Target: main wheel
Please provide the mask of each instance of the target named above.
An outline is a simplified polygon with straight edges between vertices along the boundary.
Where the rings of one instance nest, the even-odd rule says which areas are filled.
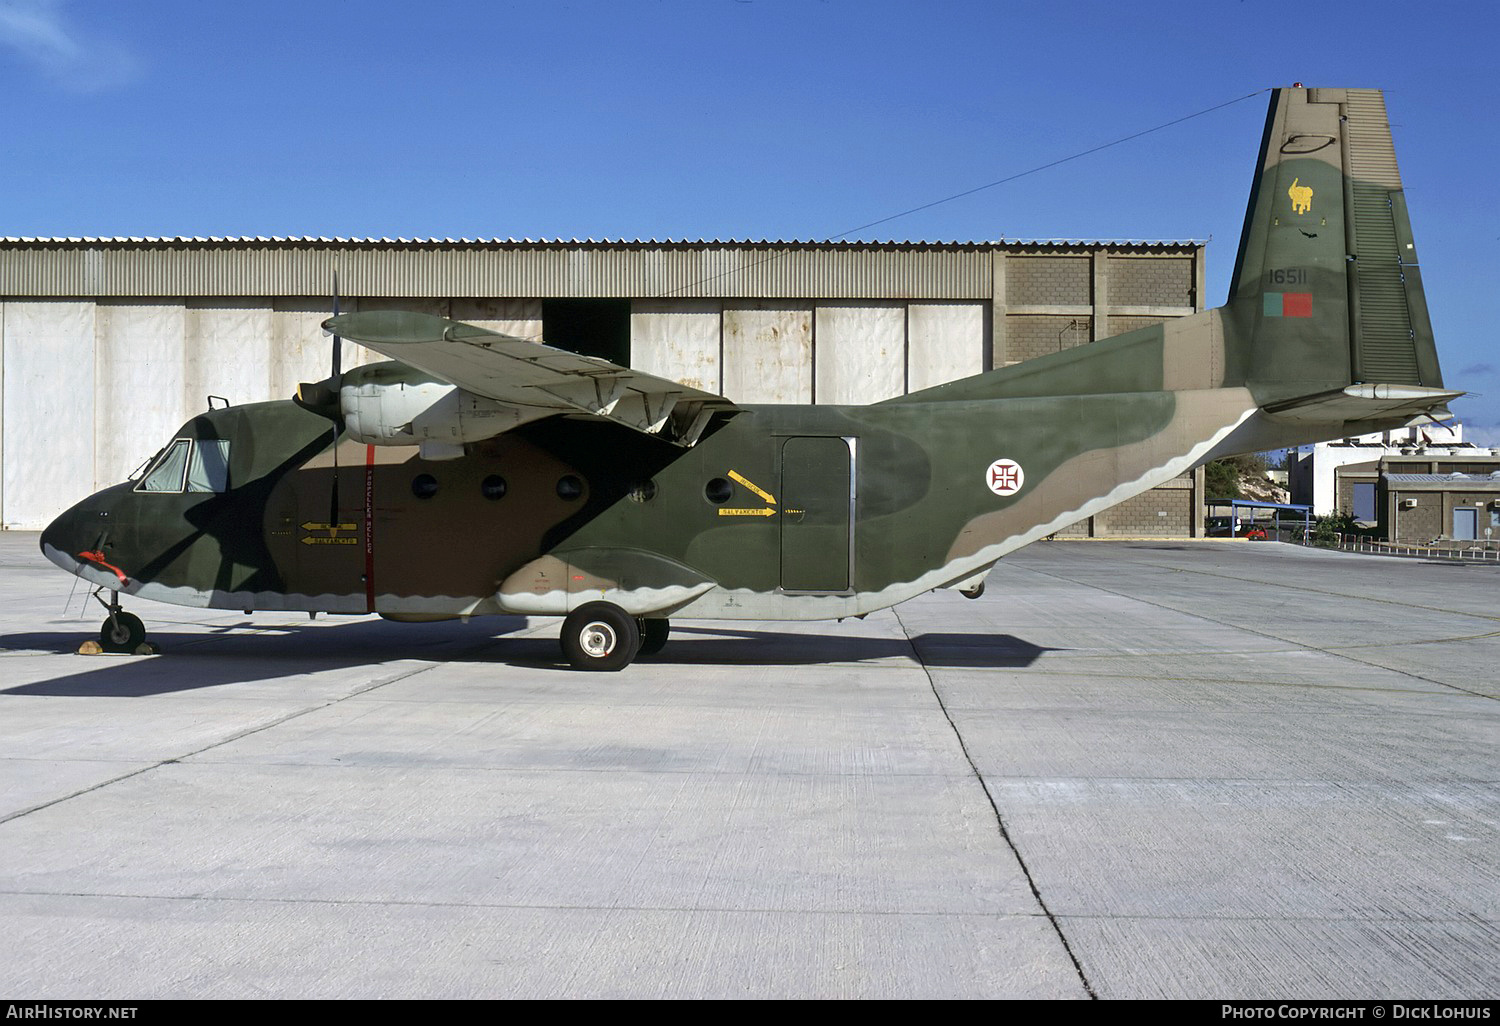
[[[103,621],[100,632],[100,642],[105,651],[119,653],[133,652],[145,639],[145,628],[143,622],[132,614],[121,611]]]
[[[640,620],[641,640],[638,656],[651,656],[660,652],[667,642],[670,631],[670,621],[664,618],[648,618]]]
[[[564,620],[560,640],[564,656],[574,669],[600,671],[617,671],[632,662],[641,644],[641,633],[637,620],[616,606],[603,602],[587,603],[569,614]]]

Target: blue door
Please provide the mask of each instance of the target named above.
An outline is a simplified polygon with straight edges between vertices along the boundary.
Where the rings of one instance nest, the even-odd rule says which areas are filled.
[[[1456,508],[1453,512],[1453,539],[1458,540],[1476,540],[1477,510],[1473,508]]]

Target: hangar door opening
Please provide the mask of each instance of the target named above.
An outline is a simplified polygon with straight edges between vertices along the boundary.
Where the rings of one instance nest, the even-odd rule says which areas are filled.
[[[850,590],[855,489],[854,466],[854,439],[839,437],[796,437],[785,439],[782,448],[781,504],[781,587],[786,592],[841,593]]]
[[[542,302],[543,343],[581,355],[598,357],[624,367],[630,366],[630,300],[610,299],[547,299]]]

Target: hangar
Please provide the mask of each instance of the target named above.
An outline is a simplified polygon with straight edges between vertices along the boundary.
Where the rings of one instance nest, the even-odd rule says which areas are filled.
[[[319,326],[330,312],[336,273],[343,311],[410,308],[605,358],[750,403],[869,403],[1203,310],[1204,249],[1200,242],[1022,242],[655,241],[279,238],[9,238],[0,240],[0,526],[38,530],[78,498],[126,477],[212,396],[239,403],[291,397],[299,383],[327,376],[328,346]],[[1200,470],[1059,534],[1181,536],[1202,533],[1203,495]],[[345,368],[380,357],[348,343]]]

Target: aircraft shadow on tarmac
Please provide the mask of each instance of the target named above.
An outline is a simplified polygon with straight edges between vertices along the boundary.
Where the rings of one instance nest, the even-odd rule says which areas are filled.
[[[476,662],[577,673],[564,662],[556,639],[548,635],[507,638],[528,625],[524,617],[488,617],[482,630],[459,622],[415,625],[370,620],[338,625],[230,625],[204,634],[155,630],[149,635],[164,653],[156,658],[115,655],[79,656],[85,667],[61,677],[0,689],[2,696],[143,697],[412,659],[427,663]],[[675,627],[665,650],[624,670],[626,677],[648,671],[654,665],[739,665],[796,666],[916,657],[928,667],[1024,668],[1051,650],[1006,634],[927,633],[910,639],[858,637],[849,635]],[[36,632],[0,636],[0,651],[70,654],[93,635],[83,630]]]

